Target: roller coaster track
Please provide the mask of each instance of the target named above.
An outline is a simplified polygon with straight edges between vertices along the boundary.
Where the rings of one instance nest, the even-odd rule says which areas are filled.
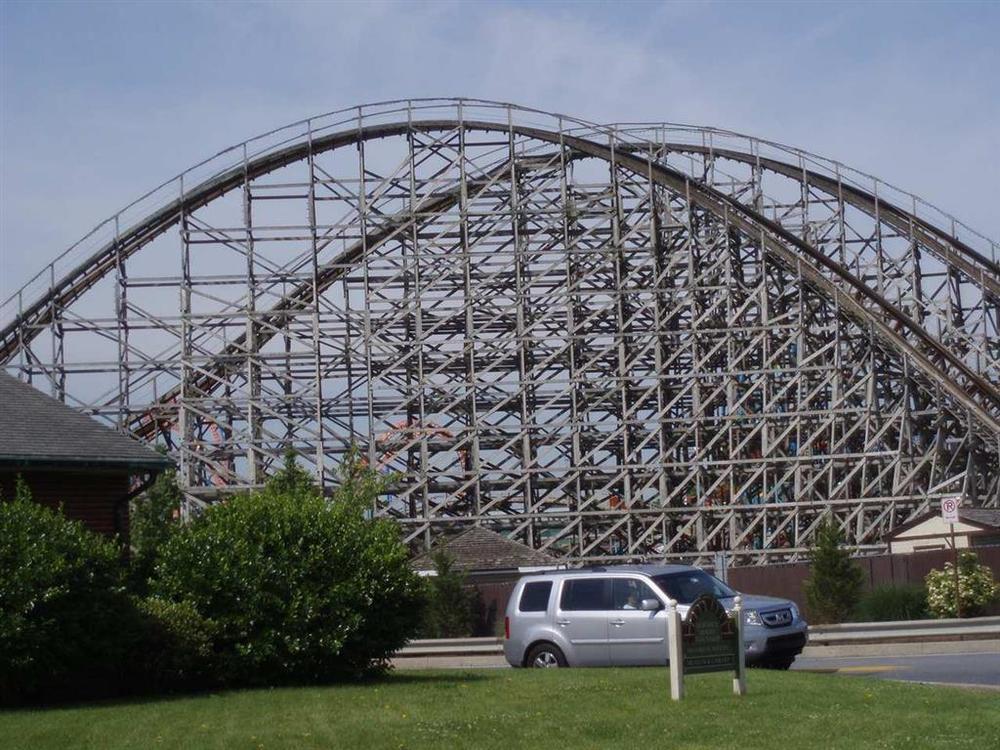
[[[977,503],[996,504],[1000,486],[995,463],[1000,459],[1000,390],[997,385],[1000,266],[988,255],[892,200],[867,190],[801,156],[797,163],[762,154],[755,141],[747,151],[712,144],[716,131],[700,131],[704,144],[678,142],[668,126],[605,126],[491,103],[452,101],[377,104],[250,154],[198,182],[179,178],[177,193],[56,276],[32,299],[27,288],[5,302],[0,357],[8,369],[46,374],[64,396],[66,372],[113,370],[105,365],[66,362],[65,332],[91,330],[108,341],[117,338],[121,359],[117,399],[96,401],[67,393],[93,413],[115,414],[120,427],[151,443],[173,430],[180,433],[182,476],[192,496],[213,497],[227,477],[259,481],[264,445],[295,438],[314,449],[321,482],[325,455],[331,455],[329,430],[338,430],[337,444],[366,443],[373,452],[376,421],[416,425],[397,452],[413,476],[400,491],[409,504],[386,509],[414,529],[409,538],[432,545],[432,530],[454,522],[490,523],[502,517],[516,522],[507,529],[534,545],[579,559],[681,554],[681,543],[697,525],[697,551],[704,554],[722,539],[735,550],[763,531],[762,557],[798,554],[769,548],[779,533],[748,497],[763,491],[769,498],[792,476],[809,496],[780,509],[778,527],[807,539],[819,508],[846,507],[835,498],[816,498],[817,480],[799,458],[780,453],[780,463],[791,468],[772,475],[777,437],[696,411],[701,400],[716,398],[719,389],[701,392],[696,374],[672,376],[679,385],[645,387],[629,368],[682,366],[667,346],[673,319],[681,325],[704,326],[674,312],[688,305],[707,322],[722,300],[704,275],[723,273],[719,260],[706,265],[699,282],[697,266],[688,268],[691,303],[673,301],[663,285],[689,248],[723,244],[740,254],[761,247],[753,266],[774,263],[847,326],[839,346],[859,347],[870,336],[872,363],[883,355],[894,363],[892,378],[914,383],[904,388],[913,404],[892,406],[894,417],[845,423],[823,438],[838,412],[806,416],[811,397],[805,380],[798,388],[803,416],[779,417],[786,407],[769,407],[792,383],[729,396],[725,413],[762,398],[770,430],[812,451],[834,439],[841,457],[831,455],[829,489],[874,492],[892,470],[898,491],[918,480],[926,483],[916,495],[883,496],[872,521],[863,495],[843,519],[855,525],[858,543],[875,543],[899,506],[906,516],[926,506],[930,485],[951,476],[978,498]],[[179,226],[185,258],[199,235],[201,241],[251,254],[254,241],[250,202],[262,200],[263,178],[306,163],[312,175],[302,186],[310,207],[311,249],[271,274],[271,306],[258,310],[256,286],[248,286],[244,297],[200,318],[182,303],[199,284],[238,283],[184,270],[179,323],[120,305],[116,325],[92,318],[81,306],[88,294],[113,277],[123,297],[134,282],[124,270],[142,250]],[[848,245],[819,235],[838,221],[842,234],[846,205],[888,228],[913,246],[903,263],[885,254],[884,266],[917,279],[907,290],[891,289],[863,267],[871,256],[883,265],[881,236]],[[364,286],[364,357],[352,341],[349,297],[344,341],[321,342],[324,297],[340,282]],[[812,206],[764,210],[768,197],[756,175],[765,170],[825,196],[812,201],[835,218],[813,219],[814,231],[803,216]],[[571,433],[546,438],[531,414],[563,409],[575,426],[578,413],[611,411],[620,425],[605,438],[573,426]],[[148,356],[143,368],[130,367],[129,315],[171,332],[181,349]],[[546,257],[565,258],[569,286],[551,298],[568,300],[566,311],[535,312],[527,301],[536,280],[552,277],[556,265],[532,272]],[[612,407],[605,396],[588,397],[577,375],[576,384],[547,401],[535,392],[552,386],[555,362],[570,372],[600,372],[621,399]],[[921,286],[921,250],[942,264],[942,298],[959,287],[976,316],[937,300],[925,302]],[[242,188],[245,203],[245,229],[210,228],[200,214]],[[464,458],[432,469],[433,450],[421,426],[425,409],[452,416],[436,430],[454,437],[444,449]],[[381,143],[407,142],[410,152],[396,172],[380,177],[365,167],[364,154]],[[648,261],[651,281],[640,281],[624,245],[647,222],[653,246],[668,254]],[[618,279],[617,308],[584,303],[574,279]],[[284,392],[261,392],[261,363],[280,354],[262,354],[271,341],[284,340],[285,374],[263,376]],[[361,168],[358,178],[334,178],[318,162],[334,152],[357,153]],[[691,367],[712,366],[725,342],[709,347],[699,333],[683,345]],[[319,187],[351,209],[339,223],[324,225],[316,217]],[[489,270],[469,250],[485,238],[486,246],[511,252],[511,270]],[[516,291],[517,305],[493,313],[493,322],[474,299],[495,289]],[[731,369],[768,330],[744,324],[747,333],[729,343]],[[606,165],[610,181],[576,184],[568,177],[574,163]],[[488,337],[516,330],[510,362],[489,358]],[[492,373],[510,371],[521,383],[518,392],[501,398],[499,386],[475,384]],[[420,298],[420,289],[464,294],[464,313]],[[435,260],[439,255],[405,256],[407,246],[454,244],[455,261]],[[183,371],[179,381],[151,397],[138,392],[175,365]],[[667,446],[695,441],[690,472],[666,456]],[[874,445],[888,437],[914,442],[888,464]],[[567,343],[561,350],[539,337],[566,314]],[[716,452],[725,431],[732,451],[751,454],[746,471]],[[449,373],[480,396],[455,398],[436,379]],[[825,389],[862,394],[827,363]],[[289,348],[294,340],[313,341],[312,375],[292,361],[311,361]],[[661,469],[651,473],[631,464],[658,444]],[[862,450],[874,464],[859,476],[846,462],[850,450]],[[741,368],[719,378],[740,390],[743,380],[770,377]],[[247,428],[239,426],[230,388],[248,389],[244,409]],[[319,386],[328,380],[354,406],[334,407]],[[667,410],[683,409],[693,424],[689,431],[665,423]],[[764,363],[793,345],[777,334],[765,345]],[[656,327],[658,336],[641,345],[633,329],[641,319]],[[748,166],[754,178],[732,178],[721,171],[724,162]],[[697,485],[701,512],[673,506]],[[368,382],[367,419],[357,423],[354,410],[364,407],[355,382]],[[43,334],[52,342],[52,362],[45,362],[32,343]],[[211,446],[193,431],[204,425],[223,425]],[[511,460],[525,466],[521,479],[491,479],[491,472],[507,475]],[[544,455],[564,455],[570,470],[543,468]],[[425,161],[443,161],[438,174],[415,180]],[[300,182],[277,183],[278,197],[289,200]],[[547,238],[530,256],[519,237]],[[579,345],[577,330],[610,331]],[[248,321],[242,333],[225,333],[239,314]],[[732,322],[746,315],[753,297],[733,308]],[[827,343],[802,363],[826,361]],[[381,402],[383,390],[399,391],[397,404]],[[605,264],[605,253],[617,247],[617,267]],[[878,388],[874,370],[868,377],[868,400]],[[707,510],[714,495],[732,508]],[[613,313],[619,328],[605,330],[603,320]],[[374,259],[384,257],[389,270],[375,272]],[[654,302],[646,301],[644,284],[654,283]],[[285,437],[261,425],[284,423]],[[558,256],[580,243],[586,254]],[[598,343],[604,335],[616,336],[616,348]],[[455,116],[423,115],[449,106]],[[603,491],[619,499],[601,509]],[[244,464],[234,463],[249,435]],[[611,449],[618,465],[596,456]],[[590,201],[577,220],[575,201]],[[451,353],[450,342],[465,340],[464,349]],[[657,486],[663,507],[647,497]],[[675,159],[699,160],[682,169]],[[359,355],[354,376],[348,359]],[[200,475],[193,466],[205,463]]]

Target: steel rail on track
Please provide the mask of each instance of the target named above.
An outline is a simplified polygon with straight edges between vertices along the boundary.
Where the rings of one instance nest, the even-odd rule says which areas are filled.
[[[920,230],[923,243],[948,263],[959,268],[972,279],[982,282],[994,294],[1000,296],[1000,265],[966,244],[927,221],[901,208],[890,201],[874,195],[854,185],[791,163],[736,150],[671,142],[656,143],[667,150],[682,153],[695,153],[712,158],[718,157],[751,165],[756,165],[799,182],[815,186],[832,196],[843,194],[845,201],[873,217],[878,209],[879,216],[896,229],[905,233],[912,226]]]

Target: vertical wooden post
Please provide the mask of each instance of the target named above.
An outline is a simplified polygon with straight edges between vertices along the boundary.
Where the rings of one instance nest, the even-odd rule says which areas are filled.
[[[669,599],[667,603],[667,625],[668,651],[670,666],[670,684],[672,700],[677,701],[682,700],[684,691],[681,621],[677,608],[677,600]]]
[[[955,596],[956,602],[956,613],[958,618],[962,618],[962,609],[960,595],[959,556],[955,537],[954,524],[950,522],[950,540],[953,551],[954,569]]]
[[[735,675],[733,681],[733,688],[734,694],[742,696],[746,694],[746,671],[744,637],[744,626],[742,602],[742,596],[736,596],[734,603],[734,611],[733,615],[736,619],[737,631],[736,635],[737,641],[737,665]]]

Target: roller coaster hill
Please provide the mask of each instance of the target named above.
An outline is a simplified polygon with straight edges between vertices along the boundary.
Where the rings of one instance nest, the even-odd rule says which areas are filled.
[[[426,99],[367,104],[298,122],[229,148],[137,199],[56,258],[1,304],[0,359],[7,371],[122,432],[167,449],[177,462],[187,513],[263,482],[290,448],[324,488],[332,487],[345,454],[355,445],[368,464],[395,477],[373,511],[399,519],[407,542],[420,549],[474,524],[571,561],[708,559],[724,550],[745,564],[797,559],[806,556],[819,520],[831,514],[862,553],[883,552],[885,533],[955,493],[971,506],[1000,505],[1000,269],[997,244],[918,198],[855,169],[789,146],[718,129],[669,124],[599,124],[507,104],[465,99]]]

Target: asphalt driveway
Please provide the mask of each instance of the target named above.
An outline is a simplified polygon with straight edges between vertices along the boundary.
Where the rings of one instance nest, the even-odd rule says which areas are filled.
[[[832,672],[839,674],[918,682],[970,685],[994,687],[1000,689],[1000,653],[960,653],[932,654],[908,656],[824,657],[798,657],[791,669],[798,670]]]

